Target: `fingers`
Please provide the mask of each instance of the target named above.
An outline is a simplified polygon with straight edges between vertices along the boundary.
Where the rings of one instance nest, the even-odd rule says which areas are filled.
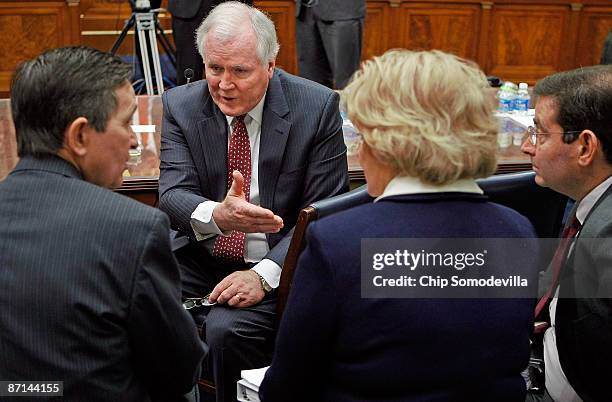
[[[225,301],[226,300],[221,301],[220,298],[221,294],[230,286],[231,286],[231,281],[227,281],[227,277],[224,279],[215,286],[209,297],[209,301],[215,303],[224,303]]]
[[[220,282],[213,290],[209,299],[212,302],[216,301],[217,304],[226,304],[233,307],[247,307],[255,304],[261,301],[265,295],[258,280],[253,277],[251,272],[249,270],[245,271],[237,271],[229,275]]]
[[[232,196],[239,197],[244,199],[246,198],[243,190],[244,182],[244,178],[242,174],[237,170],[233,170],[232,175],[233,179],[232,184],[228,192],[228,196]]]
[[[236,212],[236,218],[237,230],[247,233],[275,233],[279,231],[283,228],[283,221],[281,217],[276,215],[270,210],[252,204],[248,204],[244,209]]]
[[[228,194],[224,201],[216,206],[213,212],[214,220],[218,227],[225,231],[236,230],[247,233],[274,233],[280,231],[283,226],[283,221],[281,217],[274,214],[271,210],[249,203],[245,199]]]
[[[233,297],[234,298],[236,294],[245,292],[244,285],[244,281],[239,274],[242,271],[236,271],[227,276],[217,284],[211,293],[209,300],[213,301],[213,297],[218,304],[222,304],[229,303]],[[236,302],[234,299],[234,305]]]
[[[239,292],[239,287],[234,285],[232,285],[226,289],[220,294],[218,298],[218,302],[219,304],[223,304],[232,302],[236,303],[235,296],[242,292]]]
[[[264,222],[271,219],[275,217],[274,213],[270,210],[247,202],[243,202],[245,203],[235,204],[236,209],[235,213],[237,217],[244,219],[251,219],[255,221]]]
[[[236,293],[235,295],[228,300],[227,304],[233,307],[239,307],[242,301],[243,301],[241,293]]]

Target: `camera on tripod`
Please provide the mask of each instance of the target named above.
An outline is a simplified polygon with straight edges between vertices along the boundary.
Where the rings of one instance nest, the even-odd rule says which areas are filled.
[[[131,6],[132,11],[135,12],[137,11],[142,12],[147,12],[152,10],[150,9],[157,9],[159,8],[161,4],[161,0],[154,1],[144,0],[128,0]]]
[[[158,41],[162,46],[169,58],[171,63],[176,67],[175,52],[174,48],[166,36],[161,26],[157,17],[161,0],[155,0],[152,2],[148,0],[128,0],[132,10],[132,13],[111,49],[111,53],[115,55],[130,29],[134,27],[135,31],[135,51],[139,62],[142,75],[148,95],[162,94],[164,90],[164,84],[160,60],[158,45]],[[142,83],[138,81],[133,83],[135,88]]]

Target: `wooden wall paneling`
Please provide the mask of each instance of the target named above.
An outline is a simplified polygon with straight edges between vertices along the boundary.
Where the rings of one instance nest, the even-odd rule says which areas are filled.
[[[487,73],[498,76],[504,80],[523,81],[534,84],[536,80],[545,76],[563,69],[561,54],[566,51],[569,32],[567,28],[570,19],[571,7],[560,5],[540,5],[536,6],[522,5],[502,5],[495,4],[493,8],[493,16],[490,29],[491,33],[490,47],[488,53],[490,64]]]
[[[612,0],[368,0],[362,59],[367,59],[396,47],[416,49],[443,49],[477,61],[485,72],[515,81],[526,81],[532,84],[539,78],[554,72],[598,63],[604,39],[608,31],[612,29]],[[5,0],[0,2],[0,96],[7,97],[12,73],[17,65],[49,48],[81,43],[103,50],[109,50],[131,13],[127,0]],[[276,24],[281,48],[277,64],[291,73],[297,73],[294,0],[256,0],[254,4],[269,13]],[[133,55],[133,34],[130,34],[118,52],[123,55]],[[160,22],[171,38],[171,17],[169,13],[160,13]],[[166,7],[168,0],[163,0],[162,7]]]
[[[368,2],[365,23],[361,59],[366,60],[382,54],[390,48],[389,41],[390,32],[394,27],[390,20],[391,13],[387,2]]]
[[[0,2],[0,96],[7,97],[10,89],[10,81],[17,65],[26,60],[31,59],[45,50],[72,44],[72,28],[67,5],[64,1],[42,2]]]
[[[366,33],[368,32],[374,31],[373,27],[368,27],[367,23],[379,23],[383,25],[379,28],[383,36],[381,39],[381,43],[382,47],[379,50],[379,54],[384,53],[386,50],[396,48],[405,48],[404,40],[403,39],[406,28],[407,20],[404,13],[402,11],[402,0],[387,0],[382,3],[386,3],[382,11],[383,18],[379,20],[374,19],[368,20],[366,15]]]
[[[558,67],[560,71],[571,69],[573,68],[576,59],[577,45],[577,37],[583,4],[579,3],[572,3],[567,6],[570,10],[569,18],[569,22],[566,28],[566,36],[563,42],[563,51],[560,52],[560,62]]]
[[[83,44],[104,50],[110,50],[131,14],[131,10],[126,0],[81,0],[80,11],[81,9],[82,38]],[[267,12],[275,23],[281,47],[277,61],[278,66],[293,73],[297,70],[297,65],[295,53],[295,21],[294,2],[290,0],[278,1],[265,0],[255,2],[256,6]],[[121,55],[132,55],[134,51],[134,35],[132,29],[123,42],[117,53]],[[171,15],[167,12],[163,12],[159,14],[160,24],[171,41]],[[168,0],[162,0],[161,8],[167,8]],[[163,48],[159,45],[159,53],[164,53]]]
[[[575,61],[576,66],[583,66],[599,64],[604,42],[608,32],[612,31],[612,5],[608,7],[590,6],[585,6],[581,12],[579,26],[577,30],[578,34],[577,49]]]
[[[459,56],[475,60],[477,56],[477,35],[481,9],[480,4],[468,4],[416,3],[402,3],[398,15],[401,20],[397,30],[400,36],[393,40],[401,47],[417,50],[437,49],[453,53]]]
[[[491,23],[493,3],[489,1],[483,1],[481,4],[481,10],[477,40],[478,40],[478,54],[476,60],[475,60],[483,71],[488,71],[489,67],[488,49],[490,45],[491,31]]]
[[[277,66],[292,74],[297,74],[297,59],[295,45],[296,38],[295,33],[295,5],[293,0],[275,1],[255,1],[254,5],[267,13],[274,22],[277,32],[278,39],[280,44],[280,50],[276,62]]]
[[[15,131],[10,110],[10,103],[9,99],[0,99],[0,181],[4,179],[14,167],[18,161],[17,154],[17,149]]]
[[[81,45],[81,34],[80,15],[80,11],[79,7],[80,3],[80,0],[66,0],[68,8],[68,16],[70,23],[70,43],[76,45]]]

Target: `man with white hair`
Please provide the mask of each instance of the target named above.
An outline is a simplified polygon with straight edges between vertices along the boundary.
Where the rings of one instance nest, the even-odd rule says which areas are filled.
[[[348,189],[346,149],[343,141],[337,94],[325,87],[274,68],[279,47],[273,22],[259,10],[238,2],[224,2],[213,10],[197,30],[197,43],[205,64],[206,79],[167,91],[163,97],[164,110],[160,174],[160,208],[170,216],[173,227],[188,238],[188,244],[175,252],[182,269],[183,295],[187,298],[202,298],[186,304],[217,303],[211,307],[198,307],[194,315],[203,322],[202,337],[210,348],[204,372],[215,380],[218,401],[235,400],[240,370],[269,365],[274,329],[276,298],[275,290],[299,210],[312,202],[342,193]]]

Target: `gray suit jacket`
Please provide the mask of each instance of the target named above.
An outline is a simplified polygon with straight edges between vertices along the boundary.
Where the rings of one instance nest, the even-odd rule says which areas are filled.
[[[366,0],[295,0],[296,16],[299,16],[304,8],[310,6],[315,17],[320,20],[329,21],[347,20],[351,19],[364,18],[366,14]]]
[[[58,157],[36,158],[24,157],[0,186],[0,347],[0,380],[60,380],[64,382],[64,401],[149,401],[155,395],[166,401],[189,391],[197,378],[204,351],[191,318],[182,307],[179,272],[169,246],[167,217],[159,211],[84,181],[75,167]]]
[[[555,328],[557,347],[562,368],[571,385],[584,401],[609,401],[612,394],[609,383],[610,362],[612,362],[612,188],[609,188],[599,200],[586,218],[575,245],[574,251],[561,271],[559,297],[556,313],[556,324]]]
[[[345,146],[342,134],[342,121],[338,110],[339,98],[336,93],[323,86],[276,69],[268,87],[263,113],[259,157],[259,180],[260,204],[283,218],[285,227],[278,233],[267,235],[270,251],[266,257],[274,261],[282,267],[295,223],[300,210],[315,201],[336,195],[348,190],[348,171]],[[163,94],[164,113],[162,127],[159,188],[160,194],[159,207],[169,215],[173,227],[195,241],[195,236],[190,225],[190,216],[198,205],[206,200],[223,201],[227,192],[227,169],[228,133],[227,120],[210,96],[206,80],[170,89]]]

